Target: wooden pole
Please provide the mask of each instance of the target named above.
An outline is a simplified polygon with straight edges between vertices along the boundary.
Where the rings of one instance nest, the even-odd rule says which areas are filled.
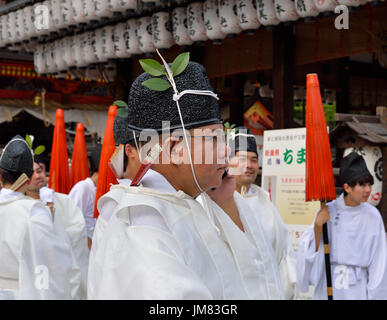
[[[325,223],[322,230],[323,232],[324,253],[325,266],[326,272],[327,288],[327,292],[328,300],[333,300],[333,296],[332,281],[331,273],[330,252],[327,222]],[[326,207],[326,203],[325,201],[321,201],[321,208],[322,208]]]

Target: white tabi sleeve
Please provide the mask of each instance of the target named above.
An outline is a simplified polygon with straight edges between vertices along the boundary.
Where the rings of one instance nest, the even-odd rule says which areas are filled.
[[[130,207],[130,217],[135,221],[135,225],[129,224],[126,212],[122,217],[119,212],[112,217],[104,233],[103,238],[95,255],[93,264],[89,269],[89,279],[90,289],[88,299],[129,299],[150,300],[157,299],[161,300],[182,299],[212,299],[211,293],[199,277],[185,263],[183,254],[176,240],[165,225],[160,215],[155,209],[145,206]]]
[[[372,251],[371,257],[370,264],[368,268],[368,281],[367,283],[368,299],[377,300],[387,300],[387,254],[386,235],[384,225],[382,220],[380,216],[376,227],[377,229],[372,247]],[[380,214],[378,211],[377,213],[379,216]]]
[[[19,299],[71,299],[71,292],[72,288],[70,280],[73,276],[71,249],[71,244],[67,241],[63,241],[62,237],[56,233],[50,214],[43,204],[36,204],[31,211],[29,223],[24,237],[20,260],[20,272]]]
[[[325,274],[325,269],[323,249],[323,242],[321,238],[318,251],[315,250],[316,246],[314,230],[314,224],[302,234],[299,244],[297,254],[297,280],[299,288],[301,292],[307,292],[309,289],[309,285],[312,285],[316,287],[320,287],[322,285],[322,281]]]

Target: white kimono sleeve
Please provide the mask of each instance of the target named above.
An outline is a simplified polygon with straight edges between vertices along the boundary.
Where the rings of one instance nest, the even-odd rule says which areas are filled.
[[[20,258],[19,299],[72,299],[71,293],[73,288],[70,279],[74,278],[72,266],[72,253],[70,244],[57,234],[50,216],[48,212],[45,208],[35,205],[33,209],[24,238]]]
[[[113,215],[96,252],[93,262],[89,269],[89,284],[88,299],[137,299],[141,300],[158,299],[163,300],[178,299],[212,299],[211,293],[202,281],[186,264],[180,248],[172,234],[163,230],[157,226],[157,216],[161,217],[156,210],[146,207],[146,215],[149,219],[153,214],[155,218],[151,225],[130,225],[115,215]],[[143,206],[129,209],[132,211],[142,210]]]
[[[387,254],[386,235],[382,219],[380,218],[377,226],[374,227],[378,229],[377,230],[372,247],[372,250],[370,264],[368,268],[368,281],[367,283],[368,299],[385,300],[387,299]]]
[[[318,252],[315,249],[316,247],[314,229],[314,224],[303,233],[299,243],[297,254],[297,279],[300,291],[303,292],[307,292],[309,289],[309,285],[315,286],[318,292],[317,287],[319,288],[325,284],[326,288],[326,282],[323,283],[325,275],[325,266],[323,250],[323,242],[321,238]]]

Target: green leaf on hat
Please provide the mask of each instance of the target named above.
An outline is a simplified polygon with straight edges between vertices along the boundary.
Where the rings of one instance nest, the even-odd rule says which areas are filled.
[[[124,118],[128,117],[128,112],[127,108],[120,108],[118,109],[117,110],[117,116],[122,117],[120,118]]]
[[[31,138],[27,133],[25,139],[29,147],[32,149],[32,139]]]
[[[151,78],[142,82],[142,85],[152,90],[159,91],[164,91],[171,87],[170,83],[167,81],[163,79],[157,78]]]
[[[41,145],[40,145],[34,149],[34,153],[35,155],[39,155],[43,153],[45,150],[45,146]]]
[[[176,57],[171,66],[171,69],[173,73],[173,76],[176,76],[180,74],[184,71],[187,66],[189,62],[190,56],[189,52],[184,52],[186,53],[181,53],[180,55]]]
[[[118,100],[114,101],[113,105],[117,106],[118,107],[124,107],[124,108],[128,107],[127,103],[121,100]]]
[[[161,64],[155,60],[153,59],[140,59],[139,61],[144,71],[153,76],[158,76],[165,75],[165,72]]]

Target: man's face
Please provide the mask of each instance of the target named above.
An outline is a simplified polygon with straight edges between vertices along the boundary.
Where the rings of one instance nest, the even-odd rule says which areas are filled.
[[[248,151],[238,151],[234,157],[230,161],[230,165],[235,173],[236,177],[236,181],[238,185],[249,185],[253,183],[256,179],[257,175],[259,171],[258,157],[256,153]]]
[[[215,124],[190,130],[191,142],[190,147],[192,155],[192,159],[196,176],[201,188],[205,191],[220,185],[222,181],[222,176],[228,167],[227,157],[229,153],[229,149],[225,142],[225,136],[223,126],[222,124]],[[183,157],[183,164],[180,164],[185,173],[191,178],[192,174],[186,149],[185,142],[181,142],[181,147],[185,149]]]
[[[46,186],[46,174],[44,169],[41,164],[34,162],[33,169],[34,171],[32,177],[30,178],[30,182],[28,186],[28,190],[32,192],[39,192],[40,188],[42,188],[45,184]]]
[[[358,184],[356,184],[353,188],[348,185],[349,184],[344,184],[344,188],[348,195],[346,196],[353,202],[359,204],[362,202],[366,202],[368,199],[370,195],[372,190],[372,185],[368,182],[362,185]]]

